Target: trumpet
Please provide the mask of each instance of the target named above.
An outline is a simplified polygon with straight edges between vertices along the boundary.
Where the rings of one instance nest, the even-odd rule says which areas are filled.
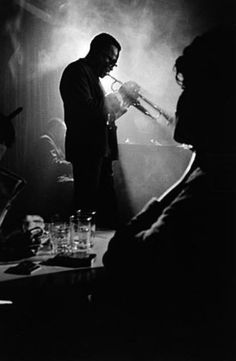
[[[173,121],[173,117],[160,107],[159,106],[155,104],[147,98],[140,92],[141,88],[138,84],[132,81],[129,81],[124,83],[109,74],[107,74],[113,81],[112,85],[111,83],[111,88],[113,92],[118,92],[121,96],[124,102],[128,103],[128,104],[133,106],[143,113],[147,116],[156,121],[160,116],[164,117],[168,125],[172,123]],[[140,101],[141,99],[158,113],[157,117],[153,115],[144,107],[146,106],[142,105]],[[119,90],[115,89],[115,84],[119,84]]]

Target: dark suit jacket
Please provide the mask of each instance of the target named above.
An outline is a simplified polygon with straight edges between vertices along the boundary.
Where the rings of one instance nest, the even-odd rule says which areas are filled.
[[[169,194],[159,202],[156,198],[152,199],[138,215],[131,220],[129,224],[118,230],[110,242],[107,251],[104,256],[103,261],[108,274],[116,288],[120,288],[120,294],[126,294],[131,300],[131,307],[136,307],[150,313],[161,312],[166,308],[168,316],[171,308],[177,310],[177,314],[186,313],[190,317],[187,311],[197,314],[214,314],[214,320],[229,307],[231,293],[233,289],[233,270],[235,233],[235,177],[225,180],[230,176],[219,167],[218,171],[208,175],[199,168],[195,169],[181,185],[176,193],[173,189],[173,198]],[[217,309],[218,316],[214,313]]]
[[[104,92],[98,77],[94,73],[92,69],[86,61],[86,59],[80,59],[67,66],[62,75],[60,86],[60,90],[64,105],[64,117],[67,128],[65,151],[67,160],[72,161],[81,157],[85,157],[86,153],[91,155],[102,156],[110,155],[112,145],[116,148],[117,144],[116,133],[112,132],[113,139],[110,143],[109,136],[109,131],[107,127],[107,113],[105,103]]]

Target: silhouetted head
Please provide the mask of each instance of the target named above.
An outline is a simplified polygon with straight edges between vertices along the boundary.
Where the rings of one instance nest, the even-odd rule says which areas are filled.
[[[191,144],[197,150],[202,152],[221,153],[236,152],[235,131],[235,99],[236,53],[235,49],[236,39],[236,26],[227,26],[214,29],[202,35],[195,38],[190,45],[185,48],[182,55],[177,58],[175,65],[176,75],[176,79],[183,89],[177,104],[176,115],[177,122],[174,137],[177,142]]]
[[[93,66],[94,70],[99,77],[103,77],[106,75],[115,67],[118,60],[119,54],[121,50],[121,47],[119,43],[112,35],[105,33],[100,33],[91,40],[89,53],[86,58],[87,58],[91,65]]]

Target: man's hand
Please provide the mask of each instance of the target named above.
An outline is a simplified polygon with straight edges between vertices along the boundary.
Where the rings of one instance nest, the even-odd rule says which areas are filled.
[[[127,112],[128,108],[131,104],[131,102],[127,99],[123,99],[119,92],[118,92],[107,94],[105,99],[106,101],[106,107],[108,114],[108,119],[107,124],[111,126],[113,126],[115,121]]]

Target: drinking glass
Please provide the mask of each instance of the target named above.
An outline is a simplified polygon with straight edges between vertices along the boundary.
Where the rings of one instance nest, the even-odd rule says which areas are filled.
[[[94,244],[96,229],[96,225],[95,221],[96,211],[90,210],[83,210],[79,209],[81,210],[77,210],[76,215],[81,219],[91,218],[90,219],[90,243],[89,247],[91,248],[95,245]]]
[[[70,238],[70,228],[69,223],[64,221],[60,221],[59,219],[54,219],[50,224],[50,233],[53,250],[54,255],[55,254],[66,254],[70,253],[71,249]]]
[[[81,212],[77,212],[76,215],[72,215],[70,218],[70,233],[71,237],[70,239],[72,247],[72,252],[88,252],[91,246],[91,220],[92,218]]]

